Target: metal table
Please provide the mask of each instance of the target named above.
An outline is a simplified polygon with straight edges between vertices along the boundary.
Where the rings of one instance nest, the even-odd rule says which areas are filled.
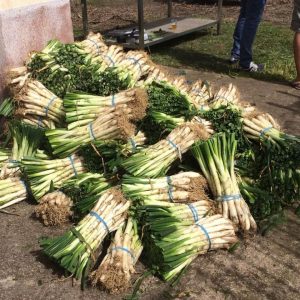
[[[217,34],[220,34],[221,30],[223,0],[218,0],[218,6],[216,19],[210,19],[193,17],[177,18],[176,16],[176,26],[171,26],[174,22],[174,18],[172,15],[172,0],[167,0],[167,17],[150,23],[145,23],[144,18],[144,0],[137,0],[138,12],[138,32],[142,34],[145,30],[148,35],[160,32],[164,33],[161,35],[154,35],[154,37],[148,40],[144,40],[144,34],[139,35],[138,43],[132,42],[126,42],[122,43],[123,48],[141,49],[179,37],[196,31],[216,25],[217,27]],[[86,0],[81,0],[83,21],[83,28],[85,35],[88,31],[87,12],[87,7]],[[130,31],[137,27],[135,26],[131,26],[124,30]],[[109,41],[107,43],[113,43],[115,42]]]

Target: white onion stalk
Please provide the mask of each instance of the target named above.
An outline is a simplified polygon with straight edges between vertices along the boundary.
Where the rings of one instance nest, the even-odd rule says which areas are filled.
[[[115,106],[121,107],[128,112],[130,119],[135,121],[140,120],[145,116],[146,108],[148,104],[147,93],[141,89],[130,89],[111,96],[97,96],[81,93],[67,93],[64,99],[64,106],[66,110],[66,120],[68,124],[68,129],[72,129],[78,126],[84,126],[95,120],[98,116],[114,111]]]
[[[133,155],[124,161],[122,165],[129,173],[135,176],[144,176],[153,178],[165,175],[172,163],[177,159],[181,159],[182,155],[197,141],[209,138],[209,134],[203,125],[198,124],[194,124],[187,122],[173,130],[166,139],[162,140],[155,144]]]
[[[0,181],[0,209],[2,209],[25,200],[27,197],[27,191],[25,183],[18,177],[10,177],[12,178],[2,179]]]
[[[131,199],[141,201],[144,203],[148,200],[151,201],[176,202],[181,203],[188,203],[198,201],[199,199],[208,201],[208,196],[207,198],[206,191],[208,188],[206,180],[198,173],[194,172],[183,172],[175,175],[153,179],[147,178],[141,178],[126,176],[123,177],[122,184],[122,189],[127,196]]]
[[[50,91],[42,84],[38,81],[34,80],[29,80],[18,95],[15,96],[15,100],[18,108],[16,109],[15,115],[20,118],[26,120],[28,115],[33,116],[40,122],[39,127],[46,127],[44,121],[52,122],[58,126],[58,125],[62,124],[65,114],[63,107],[63,101],[58,97]],[[30,117],[28,122],[32,122]]]
[[[99,33],[89,33],[86,39],[82,41],[77,43],[84,51],[92,55],[92,57],[96,57],[100,56],[107,51],[108,47],[104,42],[102,35]]]
[[[25,66],[21,66],[23,67],[19,67],[11,69],[10,69],[7,75],[7,83],[9,87],[11,94],[14,95],[20,92],[20,91],[24,86],[27,80],[30,76],[31,74]]]
[[[36,200],[39,201],[41,197],[45,195],[50,189],[52,185],[55,188],[60,188],[66,180],[73,177],[78,175],[84,173],[86,170],[84,166],[82,158],[74,154],[66,158],[62,159],[49,160],[36,158],[22,158],[22,164],[29,181],[31,190]]]
[[[96,260],[94,256],[95,252],[100,246],[106,236],[110,233],[116,230],[123,225],[127,217],[127,212],[130,205],[130,202],[125,199],[121,192],[113,188],[112,188],[101,196],[89,214],[79,222],[79,224],[68,231],[63,235],[58,237],[42,240],[41,243],[44,253],[53,259],[60,265],[78,279],[84,279],[86,276],[91,262]]]
[[[138,235],[137,224],[132,218],[129,218],[124,226],[119,228],[116,232],[113,240],[107,251],[107,253],[97,270],[91,273],[92,285],[100,284],[102,286],[112,294],[119,294],[126,291],[130,287],[131,276],[135,271],[134,267],[139,258],[143,248],[141,241]]]
[[[232,84],[230,83],[228,87],[221,87],[217,93],[215,94],[213,98],[210,102],[210,106],[213,110],[214,109],[218,108],[222,106],[233,105],[238,105],[240,104],[239,95],[237,88]]]
[[[189,91],[190,99],[191,97],[195,106],[195,107],[201,111],[204,111],[209,109],[209,102],[212,98],[212,93],[210,84],[206,81],[197,80],[191,87]]]

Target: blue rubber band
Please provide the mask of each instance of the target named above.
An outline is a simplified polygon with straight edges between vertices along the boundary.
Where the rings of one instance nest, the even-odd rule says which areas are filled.
[[[78,175],[74,164],[74,160],[73,160],[72,156],[70,156],[68,157],[71,163],[71,165],[73,169],[75,176],[77,176]]]
[[[115,63],[113,59],[108,55],[103,55],[103,57],[108,58],[110,62],[111,62],[113,67],[115,66]]]
[[[96,217],[97,220],[103,224],[108,233],[110,232],[110,231],[107,224],[103,218],[98,214],[94,211],[92,211],[91,210],[90,215]]]
[[[133,261],[135,260],[135,258],[131,251],[127,248],[125,247],[117,246],[113,248],[112,247],[111,251],[115,251],[120,250],[124,251],[130,255]]]
[[[136,59],[132,57],[128,57],[130,58],[127,58],[127,60],[132,60],[134,63],[134,65],[138,65],[141,73],[142,73],[142,67],[139,61],[139,60]]]
[[[92,140],[96,140],[93,130],[92,125],[92,121],[91,124],[90,122],[88,126],[89,134]]]
[[[46,117],[48,117],[48,112],[49,108],[53,102],[55,100],[59,97],[55,96],[53,96],[52,98],[48,103],[45,109]]]
[[[115,99],[115,94],[113,94],[112,97],[112,106],[116,106]]]
[[[176,149],[179,155],[179,157],[181,157],[181,153],[179,147],[172,141],[168,138],[166,140],[168,141],[170,145]]]
[[[129,138],[129,142],[130,142],[132,147],[132,151],[135,152],[137,148],[136,142],[133,140],[135,139]]]
[[[168,189],[168,193],[170,202],[174,202],[173,193],[173,188],[170,176],[165,177],[167,178]]]
[[[260,134],[260,136],[263,136],[265,133],[273,128],[273,126],[269,126],[271,127],[267,127],[262,130]]]
[[[228,201],[237,200],[241,199],[241,194],[238,194],[234,195],[224,195],[217,198],[217,201]]]
[[[8,162],[14,164],[15,163],[19,163],[19,161],[14,159],[9,159]]]
[[[197,222],[199,221],[199,218],[197,210],[192,204],[188,204],[188,206],[190,209],[193,215],[194,221]]]
[[[87,40],[91,42],[92,42],[92,45],[93,43],[96,47],[98,52],[98,55],[100,55],[100,50],[98,44],[94,41],[88,38]]]
[[[207,239],[209,244],[208,251],[211,249],[211,241],[208,231],[200,224],[196,224],[196,226],[198,226],[204,233]]]
[[[39,116],[38,121],[38,128],[41,128],[42,126],[42,118],[43,117]]]

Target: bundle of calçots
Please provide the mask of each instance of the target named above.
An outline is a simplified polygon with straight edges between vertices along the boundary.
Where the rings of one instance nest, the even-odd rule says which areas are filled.
[[[59,237],[41,239],[41,246],[45,254],[78,279],[89,279],[89,282],[114,294],[124,292],[131,284],[139,257],[164,280],[176,280],[197,256],[211,250],[231,248],[237,241],[236,232],[245,233],[255,231],[261,220],[282,212],[284,207],[300,199],[300,139],[283,132],[271,116],[242,101],[235,86],[231,84],[215,90],[207,81],[198,80],[190,86],[185,77],[173,77],[152,63],[148,55],[139,51],[126,52],[117,45],[107,46],[100,34],[89,34],[85,40],[69,44],[51,40],[42,51],[32,53],[25,66],[13,69],[8,74],[10,97],[0,105],[0,116],[8,129],[2,132],[0,138],[0,209],[32,197],[38,204],[35,210],[36,216],[47,226],[55,226],[72,221],[75,225]]]
[[[143,248],[143,246],[138,234],[138,230],[136,221],[130,217],[125,224],[117,230],[109,248],[108,247],[107,253],[99,267],[95,271],[91,273],[92,284],[96,285],[98,283],[111,293],[115,294],[118,293],[125,292],[130,285],[131,275],[135,271],[134,267],[138,260]]]
[[[79,222],[77,226],[73,227],[62,236],[49,239],[45,239],[41,240],[41,245],[45,253],[50,257],[58,262],[61,266],[67,270],[78,279],[86,278],[90,266],[95,259],[95,252],[100,246],[106,236],[117,229],[124,224],[127,216],[127,211],[131,202],[126,200],[120,191],[112,188],[102,195],[98,200],[93,208],[86,217]]]

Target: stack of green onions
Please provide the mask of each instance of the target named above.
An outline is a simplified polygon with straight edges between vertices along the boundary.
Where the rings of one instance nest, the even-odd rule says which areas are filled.
[[[183,221],[178,220],[175,218],[169,218],[170,223],[162,224],[159,229],[150,223],[149,225],[152,239],[156,249],[152,255],[157,254],[154,258],[159,268],[159,274],[167,281],[175,280],[180,274],[199,254],[203,254],[210,250],[225,249],[229,249],[233,244],[237,242],[237,238],[235,234],[234,226],[230,220],[219,215],[214,215],[202,218],[201,218],[192,225],[186,226]],[[158,226],[160,225],[155,222],[153,223]]]
[[[243,230],[247,231],[251,229],[256,230],[256,224],[245,201],[241,196],[236,177],[234,167],[234,160],[237,144],[234,134],[227,135],[221,134],[202,143],[198,143],[193,147],[192,151],[202,171],[208,182],[210,188],[215,198],[215,200],[219,202],[219,209],[224,218],[228,218],[240,226]]]
[[[167,138],[162,140],[155,144],[148,147],[133,155],[124,161],[122,165],[126,170],[128,172],[134,176],[143,176],[153,178],[165,175],[173,162],[179,159],[181,160],[183,154],[188,151],[191,146],[198,140],[206,140],[210,136],[203,125],[187,123],[177,127],[169,134]]]
[[[58,97],[50,91],[42,84],[38,81],[34,80],[29,80],[19,94],[15,98],[17,109],[14,116],[22,118],[21,119],[25,122],[32,125],[45,128],[54,128],[62,124],[65,114],[63,107],[63,101]]]
[[[23,66],[22,67],[18,67],[16,68],[10,69],[8,73],[7,72],[8,84],[9,88],[12,95],[19,93],[20,91],[24,86],[27,80],[30,76],[31,74],[28,72],[27,67]]]
[[[213,108],[218,108],[222,106],[233,105],[240,105],[239,94],[236,87],[232,84],[230,83],[228,87],[221,87],[218,92],[214,95],[213,99],[211,99],[210,103],[210,107]]]
[[[182,117],[174,117],[170,115],[165,114],[161,112],[152,112],[151,115],[155,121],[165,127],[165,129],[170,131],[182,124],[185,123],[185,119]],[[214,133],[214,129],[212,127],[212,123],[209,121],[199,116],[195,116],[189,121],[192,123],[198,124],[199,123],[203,125],[206,129],[208,133],[212,134]]]
[[[135,272],[134,267],[140,256],[143,249],[143,246],[139,237],[138,232],[137,224],[135,220],[130,217],[125,224],[117,230],[106,255],[97,270],[91,273],[91,279],[93,285],[99,284],[111,293],[114,294],[118,294],[126,291],[130,287],[131,275]]]
[[[110,233],[116,230],[123,225],[127,217],[127,213],[130,203],[130,202],[126,200],[120,191],[112,188],[100,197],[90,213],[85,218],[80,221],[78,225],[70,229],[62,236],[41,240],[40,244],[43,249],[44,253],[57,262],[62,267],[72,274],[77,279],[83,279],[87,276],[91,263],[96,260],[95,256],[95,252],[100,246],[106,236]]]
[[[115,45],[111,45],[102,53],[96,58],[101,61],[100,62],[101,66],[100,69],[97,71],[102,72],[108,68],[113,68],[117,66],[121,63],[124,58],[125,55],[122,48],[119,46]]]
[[[122,180],[122,189],[129,198],[133,200],[139,200],[144,203],[147,201],[156,201],[186,203],[194,202],[200,200],[209,201],[205,191],[207,190],[207,182],[199,173],[193,172],[183,172],[178,174],[170,176],[152,179],[146,178],[132,177],[125,175]]]
[[[111,187],[111,184],[103,174],[93,173],[87,173],[79,174],[78,176],[67,180],[63,184],[62,188],[63,192],[71,198],[74,204],[73,209],[76,215],[81,216],[87,214],[92,208],[95,204],[99,198],[105,191]]]
[[[137,51],[129,51],[122,60],[117,66],[117,71],[119,75],[122,80],[128,80],[129,84],[128,83],[128,87],[133,87],[137,83],[139,79],[147,75],[149,71],[150,67],[149,62],[149,58],[145,52]]]
[[[209,101],[213,98],[212,94],[211,87],[207,81],[203,81],[199,80],[192,85],[190,91],[189,89],[189,94],[192,99],[193,99],[193,103],[195,104],[196,108],[200,110],[201,111],[210,109],[209,108]]]
[[[98,96],[81,93],[67,93],[63,101],[66,112],[66,120],[68,124],[68,129],[72,129],[81,126],[85,126],[100,116],[108,113],[116,106],[121,106],[127,112],[130,119],[135,121],[142,119],[145,115],[145,111],[148,103],[147,99],[147,95],[145,91],[141,89],[130,89],[111,96]]]
[[[39,199],[53,188],[60,188],[66,180],[70,178],[78,175],[86,171],[83,162],[82,158],[76,155],[73,155],[63,159],[48,160],[44,159],[34,158],[27,157],[22,159],[22,166],[23,166],[30,185],[31,191],[36,200],[39,201]]]
[[[0,102],[0,118],[1,116],[5,117],[9,117],[12,116],[14,109],[14,107],[12,99],[8,98],[7,98],[3,100],[1,104]]]
[[[42,137],[43,137],[43,132],[37,128],[18,121],[12,121],[9,125],[9,130],[11,134],[13,143],[12,149],[8,159],[1,170],[0,178],[5,178],[13,176],[19,176],[21,172],[20,167],[22,158],[27,157],[34,157],[39,146],[40,146]]]
[[[168,79],[164,71],[159,68],[158,66],[152,65],[149,70],[149,71],[145,80],[139,84],[145,87],[152,84],[152,82],[156,81],[157,82],[163,81],[164,82],[168,81]]]
[[[102,141],[111,140],[123,140],[127,141],[135,132],[135,126],[130,122],[126,113],[122,108],[114,107],[107,114],[99,116],[96,120],[83,127],[75,128],[71,130],[59,129],[49,130],[45,133],[48,138],[53,150],[53,154],[61,157],[65,157],[76,151],[81,147],[90,143],[92,143],[98,140]]]
[[[26,199],[27,197],[27,190],[24,182],[18,177],[10,177],[12,178],[0,179],[0,209],[2,209],[22,201]]]
[[[79,46],[84,49],[84,51],[90,54],[94,57],[98,57],[108,49],[107,45],[104,43],[102,35],[99,33],[89,33],[86,39],[80,42],[78,42]]]
[[[298,142],[300,141],[297,137],[283,133],[280,129],[279,125],[273,118],[270,114],[266,113],[261,113],[254,111],[255,112],[244,113],[243,118],[243,129],[249,139],[258,140],[264,142],[268,142],[278,148],[285,147],[288,141],[293,141]]]
[[[1,170],[1,169],[3,166],[8,160],[11,155],[11,150],[2,148],[0,148],[0,172]]]

